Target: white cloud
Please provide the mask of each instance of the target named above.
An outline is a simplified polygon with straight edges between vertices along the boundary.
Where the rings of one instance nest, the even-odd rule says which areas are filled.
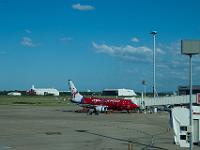
[[[155,66],[161,69],[169,70],[169,66],[166,64],[160,63],[162,64],[158,64]]]
[[[189,60],[188,56],[183,55],[182,56],[180,46],[181,48],[180,41],[176,41],[171,43],[165,44],[158,44],[156,50],[156,75],[158,86],[158,91],[162,84],[163,87],[170,85],[173,89],[177,87],[177,85],[182,85],[187,84],[188,79],[189,65]],[[110,45],[105,42],[98,44],[100,43],[93,42],[92,45],[97,52],[106,54],[113,57],[127,61],[119,61],[128,66],[128,73],[133,74],[139,79],[141,78],[147,80],[148,82],[151,81],[151,78],[153,70],[153,64],[152,49],[146,46],[121,45]],[[194,83],[197,84],[199,83],[200,65],[200,55],[199,55],[193,57],[193,73]],[[135,67],[138,71],[134,70]],[[140,73],[138,77],[138,72]],[[133,69],[131,68],[133,65]]]
[[[63,37],[59,40],[64,41],[71,41],[73,39],[70,37]]]
[[[6,53],[6,51],[0,51],[0,55],[5,55]]]
[[[122,46],[111,46],[104,44],[96,44],[94,41],[92,44],[95,49],[99,52],[107,54],[111,56],[122,58],[127,60],[138,61],[150,61],[150,59],[152,55],[152,50],[146,46],[136,47],[130,45]]]
[[[165,54],[167,53],[160,48],[156,48],[156,52],[157,52],[164,55]]]
[[[76,4],[74,4],[73,3],[72,8],[77,10],[84,11],[94,10],[96,8],[90,5],[82,5],[79,3]]]
[[[27,37],[23,37],[21,42],[21,46],[22,45],[26,47],[35,47],[36,46],[33,42],[31,38]]]
[[[94,42],[92,44],[94,48],[96,48],[98,51],[99,52],[105,53],[110,55],[114,55],[114,51],[112,47],[109,47],[109,46],[105,44],[99,45]]]
[[[200,71],[200,66],[196,66],[192,68],[196,69],[198,71]]]
[[[27,29],[24,30],[24,31],[29,34],[33,33],[32,32],[31,30]]]
[[[139,42],[139,39],[137,37],[133,37],[131,40],[133,42],[137,42],[135,43]]]
[[[199,65],[200,61],[200,55],[194,55],[193,60],[191,60],[195,63],[198,63]]]

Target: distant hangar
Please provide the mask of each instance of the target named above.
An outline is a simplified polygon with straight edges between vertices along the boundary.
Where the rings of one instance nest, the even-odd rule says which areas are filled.
[[[51,88],[35,88],[33,84],[32,87],[28,92],[27,90],[27,94],[32,95],[39,95],[44,96],[48,95],[59,96],[59,91],[57,89]]]
[[[19,92],[10,92],[6,95],[11,96],[20,96],[23,95]]]
[[[178,86],[178,95],[189,95],[190,93],[190,87],[188,86]],[[192,88],[192,93],[195,94],[200,93],[200,85],[193,85]]]
[[[105,89],[102,91],[103,95],[116,96],[136,96],[136,92],[135,94],[134,90],[128,89],[123,89],[125,88],[121,89]]]

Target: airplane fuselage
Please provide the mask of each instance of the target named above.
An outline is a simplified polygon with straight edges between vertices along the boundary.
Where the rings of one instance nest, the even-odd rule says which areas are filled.
[[[129,113],[129,111],[134,109],[138,107],[139,106],[132,102],[132,100],[125,99],[109,98],[105,98],[89,97],[85,97],[79,93],[75,86],[71,80],[68,80],[69,88],[71,92],[72,96],[71,102],[78,103],[80,106],[89,108],[96,110],[94,111],[102,112],[106,112],[108,110],[127,110]]]
[[[126,111],[132,110],[138,107],[136,104],[135,104],[130,100],[121,99],[107,98],[97,98],[93,97],[87,98],[88,97],[83,97],[82,102],[80,103],[84,104],[88,104],[96,106],[106,106],[109,108],[107,109],[118,110],[128,110]]]

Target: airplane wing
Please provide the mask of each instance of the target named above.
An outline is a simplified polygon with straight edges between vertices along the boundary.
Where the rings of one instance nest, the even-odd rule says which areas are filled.
[[[107,112],[108,110],[108,106],[97,105],[87,104],[79,104],[80,107],[84,107],[89,109],[93,109],[98,112]]]
[[[97,107],[95,105],[87,104],[78,104],[80,107],[93,108]]]

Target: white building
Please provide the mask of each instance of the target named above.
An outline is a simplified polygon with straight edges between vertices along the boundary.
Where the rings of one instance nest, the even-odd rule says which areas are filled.
[[[17,92],[11,92],[6,95],[10,96],[21,96],[21,93]]]
[[[104,95],[121,96],[136,96],[136,92],[135,94],[134,90],[128,89],[123,89],[125,88],[121,89],[104,89],[103,92]]]
[[[28,94],[42,95],[42,96],[46,95],[50,95],[59,96],[59,91],[57,89],[51,88],[35,88],[33,84],[32,87],[28,92]]]

